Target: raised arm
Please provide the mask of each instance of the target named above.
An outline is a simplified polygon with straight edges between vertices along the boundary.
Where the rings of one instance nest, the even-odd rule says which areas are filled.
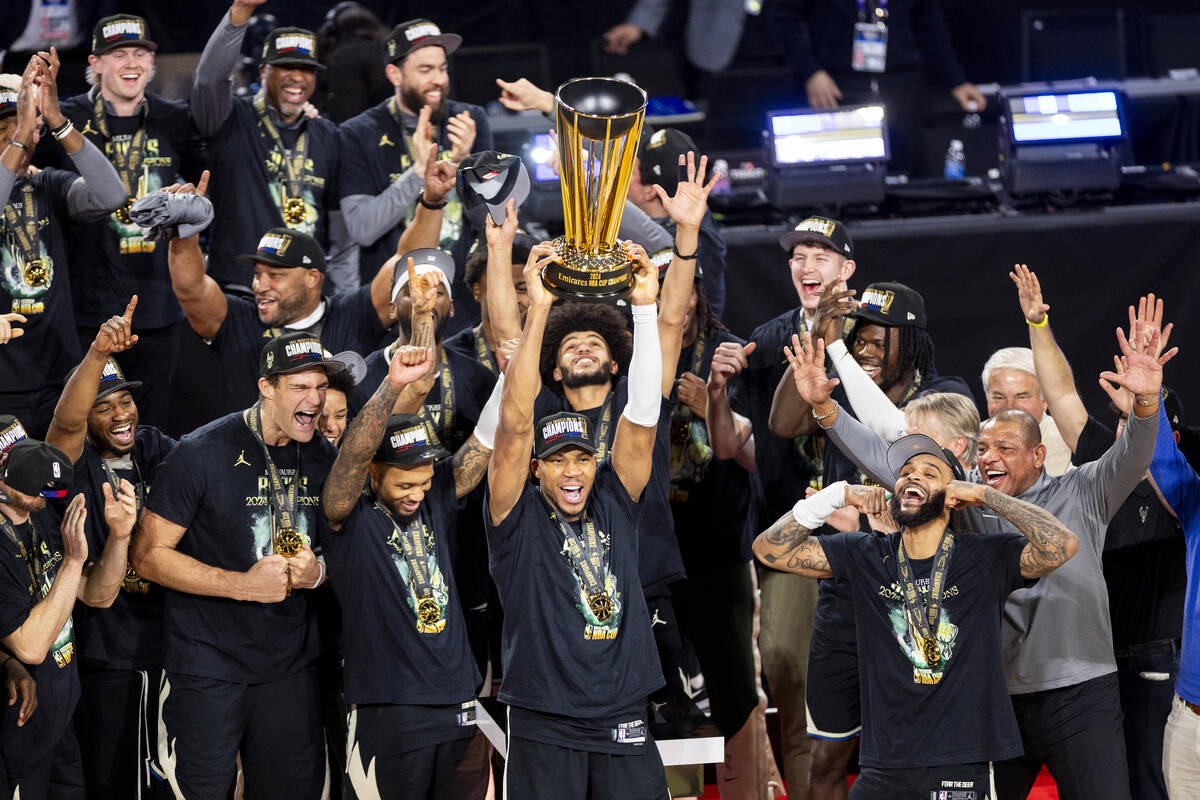
[[[197,236],[183,238],[174,238],[169,242],[168,261],[172,288],[193,330],[204,339],[211,339],[216,336],[227,314],[227,299],[216,281],[206,273],[204,256]],[[183,193],[192,192],[204,196],[207,188],[210,172],[205,170],[197,187],[187,184],[168,187],[162,190],[171,193]]]
[[[489,214],[485,215],[485,232],[488,251],[486,271],[486,303],[491,326],[497,340],[501,341],[520,336],[521,329],[519,308],[516,289],[512,277],[512,248],[518,223],[518,217],[515,202],[511,197],[505,205],[506,215],[504,224],[497,226]]]
[[[503,370],[480,414],[479,419],[472,434],[454,455],[452,461],[457,497],[462,498],[475,489],[486,473],[492,455],[499,418],[501,400],[503,395],[504,376]]]
[[[733,412],[729,403],[727,384],[729,379],[744,370],[748,364],[748,356],[753,353],[758,345],[752,341],[745,345],[734,342],[722,342],[714,352],[706,389],[708,394],[706,423],[709,439],[714,451],[714,456],[719,459],[736,458],[751,439],[752,431],[748,421]]]
[[[322,493],[322,503],[325,514],[331,528],[338,530],[353,508],[362,492],[369,465],[382,439],[395,404],[405,386],[417,380],[431,369],[433,364],[433,353],[431,349],[413,346],[402,346],[397,349],[391,360],[388,373],[371,398],[358,413],[346,431],[336,459],[325,481]]]
[[[368,194],[366,187],[375,185],[369,175],[365,162],[366,155],[357,139],[344,130],[340,138],[344,161],[342,172],[343,191],[340,202],[348,234],[359,245],[365,247],[371,245],[403,222],[405,216],[422,195],[429,204],[441,203],[432,193],[424,194],[427,169],[437,158],[437,145],[432,142],[428,106],[423,106],[418,115],[418,122],[413,138],[413,163],[378,194]],[[440,229],[441,211],[437,211],[438,225]],[[436,235],[432,244],[413,246],[436,246]],[[415,219],[408,227],[420,221]]]
[[[85,357],[67,383],[55,409],[45,441],[58,447],[68,456],[72,463],[78,461],[82,453],[87,434],[87,417],[96,400],[96,395],[107,359],[111,355],[128,350],[139,338],[131,332],[131,319],[139,297],[133,295],[123,316],[113,316],[101,326]]]
[[[798,502],[773,525],[758,536],[753,544],[754,554],[760,562],[774,569],[817,578],[831,578],[833,573],[819,538],[810,537],[811,532],[822,525],[833,513],[849,504],[867,514],[882,514],[886,509],[885,493],[881,487],[850,486],[844,481],[839,481]]]
[[[521,343],[509,364],[502,392],[498,423],[492,456],[488,468],[489,504],[488,513],[493,524],[497,525],[506,518],[519,499],[526,483],[533,445],[535,402],[542,386],[539,365],[545,325],[554,299],[542,283],[541,269],[555,258],[550,243],[543,242],[532,249],[524,271],[530,302]]]
[[[1009,496],[987,486],[961,481],[951,481],[947,486],[945,503],[947,508],[958,509],[972,506],[987,505],[1015,526],[1029,540],[1020,555],[1021,574],[1024,578],[1031,579],[1047,575],[1070,559],[1078,551],[1078,538],[1051,513],[1035,505]]]
[[[653,463],[652,453],[662,406],[663,366],[656,301],[658,290],[657,271],[647,258],[634,263],[635,286],[629,297],[633,321],[633,349],[628,371],[626,404],[617,425],[613,443],[612,460],[614,470],[631,497],[639,500],[649,479]]]
[[[223,17],[206,44],[194,75],[189,107],[192,118],[200,135],[209,138],[220,129],[232,109],[232,73],[238,62],[247,24],[256,8],[267,0],[237,0]]]

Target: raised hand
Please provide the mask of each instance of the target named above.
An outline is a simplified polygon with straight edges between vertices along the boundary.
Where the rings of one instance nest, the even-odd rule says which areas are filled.
[[[408,345],[404,345],[397,348],[391,360],[389,367],[388,380],[395,384],[403,387],[416,382],[432,370],[434,354],[430,348]]]
[[[524,77],[512,82],[507,82],[497,78],[496,83],[501,90],[501,94],[498,100],[507,109],[516,111],[529,110],[538,110],[548,113],[552,113],[554,109],[554,96],[549,92],[541,89]]]
[[[632,242],[625,242],[626,252],[634,263],[633,271],[634,285],[629,297],[630,304],[634,306],[641,305],[653,305],[657,300],[659,287],[658,272],[645,250],[642,246]]]
[[[695,154],[691,151],[679,157],[679,167],[686,167],[687,179],[679,181],[674,197],[668,196],[665,190],[656,183],[653,187],[669,216],[680,226],[698,228],[707,208],[707,199],[720,176],[714,174],[706,185],[704,179],[707,167],[707,156],[701,156],[698,167],[695,162]]]
[[[133,295],[123,315],[112,317],[103,324],[98,331],[92,346],[97,354],[106,356],[122,352],[131,348],[139,340],[139,336],[132,333],[131,326],[132,316],[138,301],[138,295]]]
[[[136,488],[127,480],[121,479],[118,491],[114,494],[111,484],[106,481],[102,484],[102,490],[104,497],[104,518],[109,530],[110,535],[119,539],[125,539],[130,538],[137,520]]]
[[[885,490],[878,486],[850,485],[845,486],[845,501],[847,505],[856,509],[863,514],[876,515],[886,512],[888,503]]]
[[[412,139],[413,161],[412,168],[420,177],[425,178],[426,165],[430,162],[430,151],[433,150],[433,159],[436,160],[437,154],[437,146],[433,138],[432,126],[430,120],[432,109],[426,104],[418,111],[418,120]]]
[[[40,51],[34,56],[43,62],[36,79],[39,88],[38,97],[38,107],[45,122],[52,130],[59,127],[66,121],[60,110],[57,86],[57,76],[60,65],[60,61],[56,48],[51,46],[49,52]]]
[[[520,336],[501,341],[498,345],[495,354],[496,359],[499,370],[502,373],[506,372],[508,366],[515,354],[521,342]]]
[[[1126,416],[1132,413],[1133,397],[1131,393],[1120,387],[1113,384],[1101,377],[1099,380],[1099,384],[1103,391],[1109,396],[1110,400],[1120,413]],[[1117,375],[1124,375],[1124,365],[1120,356],[1113,355],[1114,369]]]
[[[518,221],[515,199],[510,197],[505,204],[506,217],[502,225],[496,225],[490,214],[485,214],[485,222],[486,240],[489,247],[509,247],[515,237]]]
[[[847,288],[845,282],[839,279],[826,284],[821,293],[815,315],[813,328],[821,340],[829,342],[842,338],[843,323],[844,317],[855,310],[856,304],[852,299],[856,292]]]
[[[748,366],[748,356],[754,352],[757,347],[757,343],[752,341],[744,345],[734,342],[725,342],[720,344],[714,352],[708,383],[709,391],[717,391],[723,389],[727,383],[728,379],[738,374]]]
[[[169,186],[163,187],[160,191],[170,194],[185,194],[192,193],[197,194],[202,197],[206,195],[211,173],[207,169],[203,171],[198,184],[187,183],[181,184],[173,184]]]
[[[697,418],[706,420],[708,398],[706,390],[706,382],[691,372],[684,372],[676,382],[677,398],[688,407]]]
[[[1019,304],[1027,322],[1033,325],[1041,325],[1050,307],[1043,302],[1042,291],[1036,274],[1023,264],[1016,264],[1009,274],[1011,279],[1017,287]]]
[[[841,382],[837,378],[829,379],[824,370],[825,356],[824,341],[818,338],[814,344],[810,332],[805,332],[803,342],[797,334],[792,334],[792,346],[784,346],[784,353],[791,367],[795,384],[800,395],[809,405],[814,407],[830,400],[832,390]]]
[[[463,111],[447,120],[446,127],[448,137],[451,143],[451,157],[456,163],[461,161],[471,153],[476,137],[476,124],[469,112]]]
[[[416,315],[431,312],[436,304],[440,280],[434,271],[430,271],[420,274],[416,273],[414,261],[410,256],[407,260],[407,265],[409,292],[412,303],[412,314]]]
[[[1123,329],[1119,327],[1116,331],[1124,368],[1123,374],[1108,371],[1100,373],[1100,378],[1125,389],[1133,394],[1141,405],[1156,404],[1162,381],[1162,367],[1178,353],[1177,346],[1157,358],[1152,354],[1157,351],[1161,333],[1154,329],[1147,341],[1142,320],[1136,318],[1132,333],[1132,340],[1127,338]]]
[[[438,159],[437,147],[430,147],[424,174],[424,184],[423,195],[426,202],[435,205],[444,202],[446,198],[454,188],[457,180],[457,170],[454,162]]]
[[[86,563],[88,552],[88,547],[84,529],[87,513],[84,494],[77,494],[67,508],[60,527],[63,549],[64,562],[73,562],[81,566]]]
[[[1153,292],[1147,295],[1140,297],[1136,313],[1133,307],[1129,306],[1130,324],[1130,335],[1132,336],[1135,323],[1141,319],[1143,326],[1143,341],[1148,344],[1154,331],[1162,331],[1154,349],[1149,351],[1156,359],[1166,347],[1173,328],[1173,323],[1162,326],[1163,314],[1163,300],[1156,297]]]
[[[542,280],[542,271],[544,267],[558,259],[551,242],[542,242],[532,247],[524,271],[527,293],[531,306],[550,306],[554,301],[554,297],[545,286]]]
[[[25,323],[28,321],[23,315],[16,313],[9,313],[5,314],[0,314],[0,344],[7,344],[13,339],[17,338],[23,335],[24,331],[20,328],[13,327],[12,323],[16,322]]]

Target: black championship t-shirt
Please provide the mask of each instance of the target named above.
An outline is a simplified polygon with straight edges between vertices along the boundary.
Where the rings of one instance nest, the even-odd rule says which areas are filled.
[[[415,130],[417,118],[396,108],[393,97],[344,122],[338,130],[343,153],[338,194],[342,198],[355,195],[373,197],[383,192],[412,165],[408,143]],[[459,268],[454,285],[454,296],[466,302],[466,311],[475,304],[461,277],[461,268],[478,233],[464,219],[461,199],[455,190],[447,197],[438,247],[452,254]],[[369,281],[395,252],[400,235],[415,213],[415,204],[407,210],[404,222],[393,227],[377,240],[361,248],[359,257],[360,273],[364,281]],[[493,138],[485,110],[476,105],[446,100],[446,112],[449,117],[467,110],[476,124],[476,136],[471,152],[493,150]],[[437,130],[439,157],[448,157],[452,147],[446,127],[442,124]]]
[[[1114,649],[1118,652],[1135,645],[1181,637],[1187,584],[1184,530],[1163,504],[1149,481],[1142,480],[1113,516],[1107,528],[1103,556],[1103,570],[1108,590]],[[1073,462],[1080,464],[1099,459],[1115,442],[1115,433],[1090,416],[1079,436]]]
[[[258,395],[257,382],[259,377],[261,350],[266,343],[278,336],[298,329],[266,326],[260,320],[253,299],[227,294],[227,315],[211,343],[211,350],[222,362],[225,384],[218,413],[228,413],[235,408],[243,408],[254,402]],[[303,330],[319,337],[325,349],[334,354],[347,350],[362,354],[371,352],[385,332],[372,303],[369,284],[351,292],[325,299],[326,311],[317,323]]]
[[[940,617],[935,633],[940,647],[941,663],[930,669],[909,625],[897,562],[900,534],[840,533],[823,536],[821,542],[834,574],[846,577],[852,588],[860,667],[863,728],[860,764],[880,768],[907,768],[995,761],[1022,755],[1022,746],[1005,681],[1001,653],[1002,608],[1009,593],[1032,584],[1021,577],[1019,559],[1027,539],[1015,534],[980,534],[957,532],[947,566]],[[927,601],[933,558],[910,561],[918,590]]]
[[[0,375],[4,376],[1,392],[31,392],[62,381],[67,372],[81,359],[73,307],[67,255],[61,233],[68,219],[67,197],[71,186],[80,176],[72,172],[48,168],[31,178],[17,178],[0,221],[0,311],[25,315],[28,321],[18,325],[24,332],[20,338],[0,347]],[[34,251],[34,258],[28,258],[20,243],[24,237]],[[35,210],[26,220],[26,202],[31,202]]]
[[[9,769],[26,767],[47,756],[56,745],[69,724],[79,697],[79,686],[72,620],[70,616],[51,645],[42,664],[25,665],[36,683],[38,709],[24,726],[16,727],[20,703],[3,705],[2,739],[3,757]],[[34,607],[50,590],[63,558],[60,530],[61,518],[52,507],[32,515],[26,524],[8,526],[16,535],[16,541],[7,533],[0,533],[0,635],[9,636],[27,621]]]
[[[753,506],[749,473],[732,459],[715,459],[708,438],[706,422],[695,415],[685,403],[676,400],[670,423],[671,469],[670,497],[675,529],[684,563],[689,570],[744,564],[752,558],[751,544],[757,529]],[[728,331],[717,331],[715,336],[700,336],[694,344],[682,349],[676,369],[676,378],[689,371],[707,382],[714,352],[723,341],[742,342]],[[734,385],[729,389],[731,406],[741,406],[740,387]]]
[[[108,608],[91,608],[81,603],[77,605],[75,615],[79,655],[84,660],[109,669],[152,669],[162,665],[162,619],[163,591],[161,587],[128,572],[114,603]],[[100,454],[89,440],[75,466],[75,477],[70,496],[84,494],[89,512],[85,522],[90,564],[99,561],[110,532],[102,514],[105,506],[103,486],[109,482]],[[115,475],[128,481],[138,489],[143,505],[150,492],[159,466],[177,442],[152,426],[138,425],[131,457],[110,465]]]
[[[300,222],[286,221],[281,211],[282,195],[291,199],[287,166],[265,125],[261,123],[252,97],[234,97],[228,117],[214,136],[206,140],[213,172],[208,193],[215,211],[210,238],[209,274],[221,284],[233,283],[250,286],[253,271],[245,263],[234,260],[237,255],[254,253],[260,237],[270,228],[284,225],[314,237],[327,248],[328,211],[338,208],[337,178],[339,166],[337,125],[323,118],[301,119],[291,124],[282,123],[277,113],[269,107],[267,112],[285,147],[289,149],[298,163],[299,191],[305,207]],[[304,134],[305,156],[302,160],[297,152],[300,135]]]
[[[145,508],[186,529],[176,549],[206,565],[243,573],[272,551],[272,518],[268,476],[262,446],[239,412],[221,418],[184,437],[161,465]],[[315,660],[319,650],[316,622],[305,590],[295,590],[282,602],[266,604],[166,590],[164,608],[165,670],[245,684],[279,681]],[[321,488],[337,452],[323,437],[315,436],[310,442],[270,448],[272,458],[284,482],[296,479],[298,459],[299,483],[295,524],[304,539],[318,554],[321,550],[318,529]]]
[[[143,240],[139,226],[122,220],[116,211],[99,221],[71,225],[66,228],[77,324],[84,327],[98,327],[112,316],[122,314],[132,294],[138,294],[137,325],[144,329],[158,328],[180,321],[184,316],[170,283],[167,243]],[[204,142],[195,131],[185,103],[148,93],[142,110],[125,117],[102,113],[103,121],[97,120],[94,88],[63,103],[62,112],[118,168],[133,201],[176,182],[177,178],[197,182],[207,162]],[[53,148],[63,169],[74,168],[59,146]]]
[[[498,698],[509,705],[557,715],[585,719],[602,718],[627,711],[665,683],[638,575],[637,523],[640,506],[629,495],[608,460],[598,466],[587,506],[587,516],[609,543],[604,585],[613,605],[613,614],[603,623],[590,610],[583,582],[565,553],[567,537],[550,515],[550,507],[538,486],[529,481],[516,505],[499,525],[492,525],[490,515],[485,515],[491,570],[505,614],[502,638],[503,679]]]
[[[472,701],[480,680],[468,641],[461,607],[448,557],[448,543],[456,536],[459,512],[452,463],[447,458],[435,466],[432,485],[418,511],[426,527],[426,560],[429,585],[442,614],[434,624],[422,624],[418,619],[409,566],[400,534],[390,518],[369,496],[362,495],[341,529],[329,532],[323,543],[329,574],[342,609],[345,701],[358,704],[448,705]]]

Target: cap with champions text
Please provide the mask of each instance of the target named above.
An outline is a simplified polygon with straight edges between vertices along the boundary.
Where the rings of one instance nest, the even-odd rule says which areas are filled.
[[[394,414],[389,419],[381,442],[373,458],[374,462],[401,467],[416,466],[421,464],[435,462],[450,455],[449,451],[443,447],[436,433],[429,422],[416,415],[408,414]]]
[[[853,318],[889,327],[908,325],[925,330],[927,320],[924,300],[920,293],[904,284],[896,282],[876,282],[868,285],[863,291],[857,309],[848,315]]]
[[[818,216],[811,216],[798,223],[793,230],[786,233],[779,240],[781,247],[790,254],[796,245],[802,243],[816,243],[825,245],[848,259],[854,259],[852,241],[845,228],[839,221],[830,218]]]
[[[535,427],[534,456],[539,459],[543,459],[566,447],[575,446],[594,454],[598,449],[589,418],[579,413],[563,411],[541,418]]]
[[[428,46],[441,46],[448,56],[462,44],[462,38],[457,34],[442,32],[435,22],[422,18],[418,18],[403,22],[396,26],[384,41],[387,63],[394,64],[402,60],[413,51]]]
[[[326,268],[325,256],[320,246],[314,238],[306,234],[284,227],[275,227],[266,232],[260,239],[255,254],[238,255],[240,261],[261,262],[277,267],[315,269],[324,272]]]
[[[306,67],[324,70],[325,66],[317,59],[317,42],[315,34],[309,30],[297,27],[280,27],[271,31],[264,42],[261,63],[274,66],[293,66]]]
[[[139,16],[126,14],[117,14],[100,19],[95,26],[92,39],[92,54],[98,56],[115,49],[130,46],[139,47],[156,52],[157,44],[149,39],[148,27],[145,19]]]
[[[348,369],[346,364],[327,354],[317,337],[307,332],[295,331],[274,338],[263,347],[260,357],[260,377],[267,378],[316,367],[322,368],[328,374],[338,373]]]

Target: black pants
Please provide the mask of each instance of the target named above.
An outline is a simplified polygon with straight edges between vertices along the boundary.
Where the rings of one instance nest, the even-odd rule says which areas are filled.
[[[56,744],[50,751],[48,758],[21,766],[7,761],[9,796],[23,800],[82,800],[86,798],[78,740],[68,725]]]
[[[884,769],[867,767],[862,769],[850,792],[850,800],[929,800],[934,797],[940,800],[995,800],[991,790],[991,763],[986,763],[904,769]]]
[[[351,706],[349,717],[348,759],[346,773],[346,795],[349,800],[373,800],[378,797],[393,800],[440,800],[444,798],[481,798],[486,794],[487,780],[484,774],[482,784],[466,796],[451,792],[452,780],[472,742],[475,728],[464,728],[465,737],[416,749],[409,749],[400,745],[395,738],[397,726],[393,713],[397,707],[386,705]]]
[[[1178,640],[1164,640],[1136,646],[1117,654],[1118,676],[1131,790],[1136,800],[1167,800],[1168,796],[1163,773],[1163,739],[1166,722],[1172,704],[1175,680],[1179,671],[1180,645]]]
[[[690,713],[691,703],[683,675],[687,674],[685,649],[682,630],[676,615],[673,598],[669,592],[655,596],[646,596],[645,600],[666,684],[650,696],[651,706],[669,722],[683,724]]]
[[[158,696],[161,680],[161,670],[114,670],[80,665],[81,695],[74,720],[81,753],[89,800],[103,800],[116,797],[133,799],[171,796],[162,779],[152,775],[150,765],[157,753],[156,738],[158,727]]]
[[[657,747],[648,733],[646,747],[637,755],[619,755],[583,751],[512,737],[510,728],[507,759],[503,779],[505,800],[669,800],[664,769]]]
[[[177,795],[188,800],[228,800],[232,795],[240,752],[246,797],[255,800],[320,800],[328,779],[315,666],[311,665],[297,673],[274,683],[250,685],[174,673],[165,673],[160,696],[162,725],[160,732],[159,763]]]
[[[1025,756],[996,763],[996,783],[999,800],[1022,800],[1027,797],[1042,766],[1046,766],[1057,784],[1061,800],[1129,800],[1130,793],[1117,674],[1113,673],[1064,688],[1014,696],[1012,698],[1025,752]]]
[[[142,382],[143,386],[132,391],[138,407],[139,424],[152,425],[166,431],[169,423],[171,384],[179,357],[180,335],[187,321],[183,321],[156,329],[137,329],[138,343],[133,348],[114,356],[129,380]],[[86,352],[94,339],[98,328],[78,327],[77,332],[82,352]]]

